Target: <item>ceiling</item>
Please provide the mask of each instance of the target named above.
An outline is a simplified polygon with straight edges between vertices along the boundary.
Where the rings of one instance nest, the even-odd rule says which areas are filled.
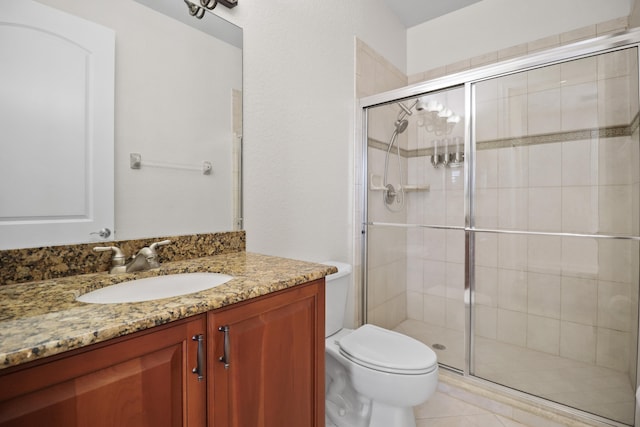
[[[482,0],[383,0],[387,5],[399,18],[404,25],[408,28],[414,26],[473,4]]]

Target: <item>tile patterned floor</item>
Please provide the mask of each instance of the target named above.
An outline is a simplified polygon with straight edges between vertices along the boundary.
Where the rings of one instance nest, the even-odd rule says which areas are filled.
[[[633,424],[635,398],[632,386],[627,375],[613,370],[487,339],[476,338],[476,375],[485,379],[531,393],[535,395],[627,424]],[[464,338],[461,332],[433,326],[414,320],[406,320],[395,329],[415,338],[434,348],[440,362],[459,369],[463,368]],[[443,344],[447,349],[439,350],[432,345],[436,343]],[[426,426],[439,425],[459,425],[457,424],[423,424]],[[464,426],[474,424],[458,424]]]
[[[452,397],[440,392],[436,392],[429,401],[422,405],[415,408],[416,422],[417,427],[530,427],[505,417],[495,414]]]

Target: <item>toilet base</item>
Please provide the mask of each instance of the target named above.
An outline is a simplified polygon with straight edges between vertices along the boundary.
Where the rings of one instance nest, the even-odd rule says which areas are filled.
[[[370,423],[368,427],[387,427],[391,426],[398,427],[416,427],[416,422],[414,413],[412,407],[393,407],[374,401],[372,405],[371,412]]]

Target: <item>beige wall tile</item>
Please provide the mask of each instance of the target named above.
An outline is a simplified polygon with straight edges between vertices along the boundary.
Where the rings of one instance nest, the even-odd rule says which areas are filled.
[[[434,69],[429,70],[424,72],[424,80],[429,80],[440,77],[444,76],[448,73],[447,72],[446,66],[442,66]]]
[[[465,309],[463,300],[458,300],[446,299],[446,327],[451,329],[455,331],[464,331],[465,327]]]
[[[557,275],[542,274],[529,272],[527,276],[527,284],[528,288],[527,299],[527,310],[529,314],[555,319],[560,319],[561,307],[561,277]]]
[[[522,235],[500,234],[498,237],[498,264],[500,268],[518,270],[526,270],[527,266],[527,237]]]
[[[527,48],[528,52],[530,53],[559,46],[560,44],[560,36],[558,35],[551,36],[536,40],[528,43]]]
[[[599,231],[598,200],[598,196],[599,190],[597,186],[589,186],[577,187],[562,187],[562,232],[595,234]]]
[[[498,309],[498,333],[497,335],[499,340],[508,343],[524,347],[526,347],[526,336],[527,314],[508,310]]]
[[[517,45],[504,49],[498,51],[498,60],[502,60],[519,56],[526,55],[528,47],[526,43],[524,44]]]
[[[591,25],[583,27],[577,29],[560,34],[560,38],[561,44],[567,44],[586,39],[594,37],[597,35],[597,30],[596,25]]]
[[[484,305],[477,305],[475,308],[475,320],[474,324],[475,328],[474,331],[475,335],[486,338],[493,339],[497,339],[497,309],[493,307],[489,307]]]
[[[589,279],[570,277],[564,276],[561,280],[561,320],[570,322],[593,326],[597,321],[597,307],[598,303],[597,282]]]
[[[494,63],[498,61],[498,56],[497,52],[490,52],[485,54],[474,57],[470,59],[470,65],[472,68],[490,64]]]
[[[598,328],[597,333],[597,358],[596,363],[600,366],[606,367],[620,371],[627,371],[628,365],[630,354],[630,343],[629,334],[625,332],[615,331],[608,329]]]
[[[498,226],[500,229],[513,230],[528,230],[528,225],[529,199],[527,190],[520,188],[500,188],[498,191]]]
[[[560,187],[562,183],[562,145],[559,143],[541,144],[529,146],[529,164],[528,168],[529,174],[529,185],[532,187]]]
[[[592,326],[563,321],[561,323],[560,356],[589,363],[595,363],[596,359],[596,328]]]
[[[599,327],[625,332],[631,331],[629,320],[632,314],[632,310],[633,304],[631,300],[630,289],[630,285],[625,283],[621,283],[598,281],[598,308],[597,323]]]
[[[480,305],[493,307],[497,307],[498,301],[498,269],[493,267],[484,267],[476,264],[475,271],[475,302]]]
[[[502,309],[525,313],[527,312],[527,272],[518,270],[498,269],[498,307]]]
[[[598,24],[597,23],[596,30],[598,36],[610,33],[622,31],[628,28],[628,17],[625,16]]]
[[[440,326],[444,327],[446,324],[446,299],[443,297],[424,295],[422,300],[423,304],[423,318],[425,322],[431,325]]]
[[[596,279],[598,274],[598,244],[596,239],[584,238],[562,237],[562,273],[564,276],[577,277]]]
[[[560,350],[560,320],[532,315],[528,315],[527,322],[527,347],[531,349],[550,354],[558,355]]]
[[[561,127],[562,131],[566,131],[598,128],[599,124],[598,97],[598,85],[595,81],[593,82],[567,86],[563,86],[561,92],[561,106],[562,110],[561,117]]]
[[[470,59],[466,59],[468,60],[464,60],[453,63],[445,66],[446,74],[454,74],[454,73],[467,70],[471,68],[471,64]]]
[[[527,241],[528,271],[538,273],[560,275],[562,270],[562,238],[557,236],[537,236],[533,235],[527,237]]]

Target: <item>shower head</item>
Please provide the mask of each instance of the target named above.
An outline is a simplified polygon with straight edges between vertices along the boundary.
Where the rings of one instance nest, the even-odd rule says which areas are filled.
[[[396,128],[396,131],[398,134],[403,132],[407,129],[408,125],[408,120],[404,119],[400,119],[402,120],[396,120],[395,124]]]

